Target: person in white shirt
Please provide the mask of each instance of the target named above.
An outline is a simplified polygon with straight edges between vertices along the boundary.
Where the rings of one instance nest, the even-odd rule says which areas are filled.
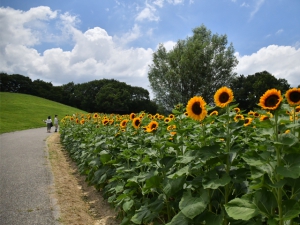
[[[49,117],[45,120],[43,121],[46,123],[47,127],[47,132],[50,133],[51,131],[52,123],[51,116],[47,116]]]
[[[55,132],[57,132],[58,128],[58,119],[56,114],[54,120]]]

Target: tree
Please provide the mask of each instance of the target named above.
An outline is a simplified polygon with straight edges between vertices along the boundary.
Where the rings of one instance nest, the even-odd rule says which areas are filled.
[[[233,91],[236,102],[239,103],[239,107],[247,111],[254,110],[259,107],[257,105],[261,96],[269,89],[275,88],[279,90],[284,94],[287,90],[291,88],[286,79],[278,79],[268,72],[263,70],[263,72],[259,72],[252,75],[247,76],[241,75],[235,78],[232,82],[230,86]]]
[[[168,109],[172,109],[176,104],[181,103],[186,104],[190,98],[197,95],[201,96],[205,99],[207,103],[213,103],[213,96],[217,89],[223,86],[228,86],[235,75],[233,71],[238,62],[234,54],[234,49],[232,43],[227,47],[227,35],[212,34],[204,25],[193,29],[193,36],[186,38],[186,40],[179,40],[173,49],[167,52],[164,46],[160,44],[158,49],[153,55],[153,63],[150,67],[148,74],[148,78],[157,103],[164,106]]]
[[[17,93],[32,94],[32,80],[28,77],[22,75],[16,74],[9,75],[5,73],[0,73],[0,90],[3,92],[12,92]]]

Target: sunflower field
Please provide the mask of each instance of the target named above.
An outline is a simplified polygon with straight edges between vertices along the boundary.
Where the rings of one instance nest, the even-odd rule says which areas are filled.
[[[279,225],[287,225],[300,224],[300,88],[292,88],[283,95],[278,89],[267,90],[258,103],[260,109],[246,113],[235,104],[233,90],[223,86],[214,95],[215,107],[208,106],[203,98],[199,96],[192,97],[186,106],[178,104],[168,116],[147,114],[143,112],[124,115],[102,114],[98,113],[68,116],[62,119],[60,131],[62,143],[65,149],[77,163],[80,172],[86,176],[86,181],[101,191],[108,201],[117,211],[122,225],[131,224],[197,225],[201,224],[218,225],[258,225],[262,224]]]

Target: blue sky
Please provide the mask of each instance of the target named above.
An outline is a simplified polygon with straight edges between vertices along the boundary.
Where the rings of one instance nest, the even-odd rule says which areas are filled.
[[[235,70],[239,74],[249,75],[266,70],[278,78],[285,78],[291,86],[300,85],[300,0],[147,0],[118,1],[114,0],[32,0],[28,1],[16,0],[0,0],[0,70],[9,74],[18,73],[29,77],[33,80],[40,79],[58,85],[65,84],[69,82],[80,83],[103,78],[120,80],[134,86],[140,86],[150,90],[147,76],[148,68],[152,61],[152,56],[161,42],[167,49],[171,49],[179,39],[184,39],[192,34],[194,28],[203,24],[213,33],[226,34],[229,43],[233,44],[239,63]]]

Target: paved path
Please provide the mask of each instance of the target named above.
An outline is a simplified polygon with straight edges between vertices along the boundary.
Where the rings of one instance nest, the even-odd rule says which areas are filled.
[[[51,190],[53,182],[51,170],[47,156],[46,139],[52,133],[47,133],[46,128],[41,128],[2,134],[0,136],[0,225],[52,225],[57,224],[55,218],[57,215],[57,207],[54,206],[54,200],[51,196]]]

